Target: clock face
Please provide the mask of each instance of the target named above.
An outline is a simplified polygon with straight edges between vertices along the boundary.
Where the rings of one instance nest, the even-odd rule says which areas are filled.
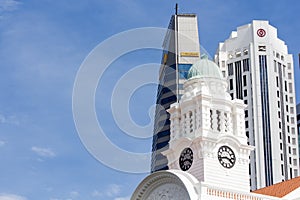
[[[236,159],[234,152],[230,147],[223,145],[225,146],[221,146],[218,151],[218,159],[220,163],[223,167],[228,168],[228,169],[233,167],[235,163]]]
[[[181,169],[181,170],[186,171],[190,168],[193,162],[193,152],[191,148],[185,148],[181,153],[179,160],[179,165]]]

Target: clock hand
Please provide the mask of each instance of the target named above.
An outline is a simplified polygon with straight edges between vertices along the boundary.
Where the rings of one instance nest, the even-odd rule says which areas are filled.
[[[231,160],[226,156],[222,156],[219,158],[224,159]]]
[[[231,160],[233,159],[231,159],[225,156],[219,158],[224,159],[228,160],[231,164],[232,164],[235,162]]]

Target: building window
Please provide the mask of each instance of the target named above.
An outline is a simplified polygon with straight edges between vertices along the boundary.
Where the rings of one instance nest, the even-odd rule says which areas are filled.
[[[247,90],[244,90],[244,97],[247,97]]]
[[[285,84],[285,90],[287,93],[287,82],[286,80],[284,86]]]
[[[243,72],[245,72],[249,71],[250,66],[249,65],[249,59],[244,59],[243,62]]]
[[[228,75],[230,76],[234,74],[233,71],[233,63],[229,63],[231,64],[228,64]]]
[[[293,114],[294,114],[294,107],[290,107],[290,113]]]
[[[236,88],[235,86],[236,94],[236,98],[239,99],[243,99],[242,88],[242,76],[241,65],[241,61],[238,61],[234,63],[235,65],[234,64],[235,70],[235,75],[236,81],[235,79]]]
[[[247,120],[245,122],[245,128],[248,128],[249,126],[249,124]]]
[[[291,130],[291,132],[294,136],[295,134],[295,128],[292,127]]]
[[[295,122],[295,121],[294,117],[291,117],[291,123],[294,124]]]
[[[227,77],[226,76],[226,72],[224,71],[222,71],[223,78]]]
[[[222,68],[225,68],[225,61],[220,62],[222,63]]]
[[[247,82],[246,75],[243,75],[243,86],[247,86]]]
[[[283,133],[279,132],[279,138],[282,139],[282,134]]]
[[[296,155],[296,148],[293,148],[293,155]]]
[[[229,80],[230,86],[230,88],[228,89],[233,90],[233,79],[231,79]]]
[[[245,118],[249,117],[248,116],[248,110],[245,110]]]
[[[264,117],[262,121],[262,129],[263,137],[266,141],[270,141],[265,143],[264,154],[266,155],[270,153],[268,152],[272,152],[271,139],[271,134],[270,125],[271,127],[270,121],[271,115],[270,117],[269,104],[271,103],[269,100],[268,71],[267,60],[267,56],[265,55],[259,55],[259,61],[260,79],[261,99],[262,106],[261,107],[261,112]],[[272,166],[272,160],[268,155],[264,160],[265,167],[266,177],[272,177],[272,171],[273,173]],[[266,178],[266,182],[267,186],[272,184],[272,180],[268,178]],[[271,82],[273,81],[272,79]]]
[[[289,83],[289,93],[292,93],[293,89],[293,87],[292,83]]]

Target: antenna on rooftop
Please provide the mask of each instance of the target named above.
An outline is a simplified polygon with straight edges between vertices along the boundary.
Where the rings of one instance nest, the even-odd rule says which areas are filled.
[[[175,10],[175,15],[179,14],[178,13],[178,3],[176,3]]]
[[[298,59],[299,63],[298,64],[300,69],[300,52],[298,55]]]

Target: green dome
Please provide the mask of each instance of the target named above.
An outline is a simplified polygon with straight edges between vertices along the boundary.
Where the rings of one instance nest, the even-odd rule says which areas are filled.
[[[203,77],[204,78],[214,78],[223,79],[223,77],[219,67],[218,68],[217,64],[212,61],[209,60],[207,56],[203,56],[200,60],[193,64],[188,72],[187,78],[190,79],[195,78],[199,78]]]

